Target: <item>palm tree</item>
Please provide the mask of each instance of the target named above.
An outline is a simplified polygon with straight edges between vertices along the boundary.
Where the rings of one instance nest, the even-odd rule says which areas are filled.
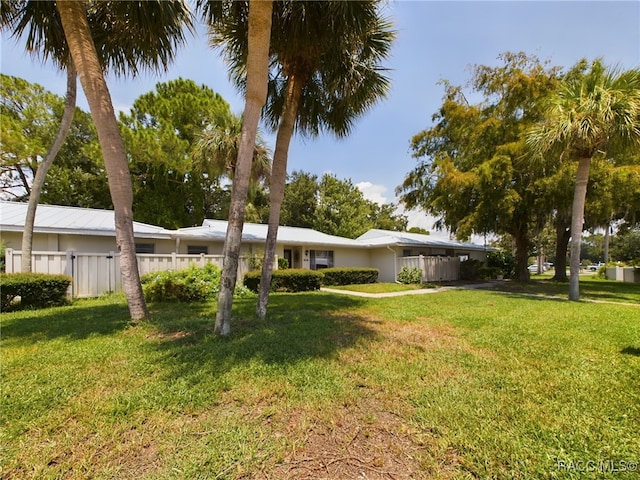
[[[117,74],[132,73],[137,74],[139,65],[157,70],[165,69],[174,56],[175,48],[184,41],[183,26],[191,27],[191,18],[188,10],[182,2],[168,2],[158,5],[147,3],[141,8],[130,2],[120,2],[114,7],[113,2],[93,2],[86,7],[92,35],[99,47],[97,51],[104,69],[110,68]],[[70,55],[61,22],[54,2],[24,1],[3,1],[2,28],[11,29],[13,37],[21,37],[26,31],[26,50],[45,59],[50,58],[56,66],[67,71],[67,94],[61,124],[53,143],[36,172],[29,198],[29,202],[22,241],[22,271],[31,271],[32,236],[36,210],[46,175],[65,139],[71,125],[75,109],[76,87],[76,70]],[[158,20],[155,24],[147,21],[150,17],[148,11]],[[142,15],[132,16],[132,8],[137,8]],[[133,24],[130,18],[136,18],[144,23]],[[121,35],[125,30],[133,36]]]
[[[337,1],[329,4],[321,2],[294,2],[278,4],[282,7],[276,18],[278,28],[274,28],[272,51],[275,66],[270,83],[270,94],[266,112],[272,128],[277,129],[276,145],[270,187],[270,212],[258,303],[256,313],[259,319],[265,319],[274,264],[276,243],[287,173],[288,149],[295,129],[304,134],[317,136],[323,128],[341,137],[348,134],[355,119],[366,111],[388,92],[389,80],[381,73],[380,62],[388,55],[394,35],[389,22],[380,18],[378,14],[377,2],[347,2]]]
[[[162,23],[154,30],[148,28],[151,23],[132,25],[130,21],[131,2],[123,7],[113,8],[112,2],[93,2],[88,7],[87,15],[94,40],[99,43],[98,53],[102,67],[112,69],[116,74],[137,73],[139,65],[157,70],[165,68],[173,57],[176,46],[184,41],[182,32],[183,24],[191,28],[191,22],[188,10],[181,2],[168,2],[160,6],[146,5],[155,10],[154,14]],[[61,23],[54,2],[7,0],[2,3],[3,12],[1,27],[10,30],[14,38],[22,37],[26,31],[26,50],[44,60],[51,59],[57,67],[67,71],[67,91],[64,110],[59,130],[49,150],[38,167],[29,196],[29,202],[22,241],[22,271],[31,271],[33,229],[36,211],[46,174],[63,144],[72,122],[75,110],[76,88],[76,70],[69,53]],[[131,42],[131,38],[121,34],[124,28],[129,32],[134,31],[136,42]],[[145,15],[134,17],[144,20]]]
[[[245,65],[246,73],[245,106],[243,116],[242,131],[234,175],[231,204],[225,241],[223,249],[224,261],[214,330],[217,335],[228,335],[230,331],[231,312],[236,281],[246,202],[250,179],[260,112],[266,100],[269,65],[269,51],[273,6],[273,1],[254,0],[248,3],[231,1],[221,2],[216,1],[198,2],[198,8],[201,8],[212,29],[223,31],[233,30],[237,24],[243,28],[236,33],[247,42],[247,52]],[[246,21],[241,21],[240,13]]]
[[[193,149],[193,155],[196,160],[197,169],[200,174],[205,174],[217,177],[228,177],[232,182],[235,174],[236,165],[242,131],[242,118],[235,115],[231,115],[227,118],[222,119],[214,125],[207,126],[197,139]],[[261,137],[257,132],[252,162],[250,190],[252,184],[268,181],[271,171],[271,164],[270,151]]]
[[[541,125],[530,132],[527,139],[529,145],[536,152],[542,154],[556,150],[560,156],[578,162],[571,216],[571,233],[569,295],[569,300],[579,300],[579,286],[580,254],[586,193],[592,159],[597,155],[608,159],[617,152],[640,149],[640,69],[623,71],[618,68],[606,68],[600,60],[596,60],[580,75],[571,75],[562,82],[559,88],[547,101],[545,120]]]
[[[104,70],[96,49],[96,44],[108,52],[118,43],[109,43],[108,38],[124,37],[123,32],[127,33],[126,37],[133,47],[129,49],[116,49],[108,58],[117,65],[133,64],[147,55],[166,59],[171,58],[173,50],[169,46],[173,42],[182,43],[182,27],[190,22],[190,14],[185,2],[95,2],[98,7],[95,11],[98,24],[111,27],[103,31],[104,38],[98,38],[94,42],[88,18],[88,10],[93,4],[86,4],[82,1],[55,2],[70,55],[76,67],[95,123],[109,181],[109,187],[114,207],[116,234],[116,240],[120,254],[120,264],[123,280],[123,287],[127,298],[131,319],[135,321],[148,317],[148,313],[142,292],[137,264],[133,231],[132,188],[125,149],[104,75]],[[169,44],[158,42],[157,30],[152,25],[157,25],[168,35],[160,37],[160,41],[169,38]],[[140,22],[132,22],[131,18],[137,18]]]

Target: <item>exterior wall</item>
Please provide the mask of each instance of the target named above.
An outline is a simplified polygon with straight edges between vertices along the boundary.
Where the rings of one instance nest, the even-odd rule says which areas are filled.
[[[394,248],[389,249],[385,248],[377,248],[369,251],[370,257],[369,267],[376,268],[379,270],[378,282],[395,282],[397,273],[396,259],[402,256],[402,249]]]

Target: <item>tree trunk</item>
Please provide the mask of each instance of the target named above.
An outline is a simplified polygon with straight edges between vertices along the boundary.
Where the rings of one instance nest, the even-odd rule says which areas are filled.
[[[570,221],[566,221],[562,218],[557,218],[555,223],[556,239],[556,249],[555,256],[554,275],[553,280],[558,281],[565,282],[568,280],[566,272],[566,264],[567,250],[571,234],[570,229]]]
[[[36,212],[45,178],[48,171],[64,142],[70,129],[75,111],[77,86],[76,75],[76,70],[72,61],[67,67],[67,88],[65,100],[65,105],[59,129],[49,150],[37,170],[33,182],[29,197],[29,203],[25,220],[25,224],[22,239],[22,256],[21,267],[22,272],[32,272],[32,248],[33,232]]]
[[[529,239],[526,231],[518,231],[514,236],[516,247],[516,280],[520,282],[528,282],[530,279],[528,268],[529,248]]]
[[[295,125],[295,121],[301,96],[303,83],[302,79],[296,75],[291,75],[288,81],[286,98],[281,121],[278,130],[269,187],[270,193],[270,204],[268,228],[259,292],[259,297],[256,314],[260,320],[264,320],[266,316],[271,281],[273,272],[273,268],[281,208],[283,200],[286,181],[288,152]]]
[[[106,169],[111,197],[114,207],[116,238],[117,246],[120,253],[120,265],[123,282],[123,287],[127,300],[131,319],[135,321],[146,318],[148,313],[141,286],[135,250],[132,207],[133,197],[131,180],[123,141],[119,130],[110,95],[91,35],[83,2],[79,1],[56,2],[67,42],[95,123]]]
[[[266,100],[267,91],[272,10],[273,5],[272,1],[253,0],[249,3],[247,75],[242,131],[232,188],[232,196],[223,254],[224,258],[214,332],[219,335],[228,335],[230,331],[230,324],[234,290],[236,282],[241,239],[257,129],[262,107]]]
[[[610,256],[609,252],[610,248],[610,241],[611,225],[611,221],[609,221],[606,226],[605,234],[604,239],[604,249],[603,256],[604,256],[603,263],[608,264],[610,260]]]
[[[591,159],[590,157],[579,158],[572,208],[571,237],[571,245],[569,289],[569,300],[575,301],[579,300],[579,282],[580,264],[581,244],[583,227],[584,211]]]

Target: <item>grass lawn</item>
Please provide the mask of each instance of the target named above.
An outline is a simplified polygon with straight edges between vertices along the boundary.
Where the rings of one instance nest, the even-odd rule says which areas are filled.
[[[400,292],[425,288],[434,288],[415,284],[403,284],[393,283],[377,282],[379,283],[359,284],[355,285],[333,286],[327,288],[333,289],[375,294],[382,293],[387,293]]]
[[[236,301],[232,336],[224,339],[213,336],[214,304],[151,304],[152,319],[141,326],[129,327],[125,303],[119,296],[78,302],[68,307],[1,314],[1,397],[0,478],[81,479],[314,479],[639,478],[634,468],[640,460],[640,308],[636,306],[566,301],[490,291],[455,291],[371,300],[322,292],[272,295],[267,322],[253,322],[254,299]],[[594,296],[629,302],[639,297],[620,283],[592,281],[582,287]]]

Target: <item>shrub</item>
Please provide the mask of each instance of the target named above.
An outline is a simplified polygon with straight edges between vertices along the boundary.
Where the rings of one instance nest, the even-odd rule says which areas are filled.
[[[318,290],[322,284],[323,274],[317,271],[302,269],[287,269],[285,270],[274,270],[270,287],[270,291],[300,292],[307,291]],[[258,292],[260,283],[261,272],[257,271],[253,271],[245,274],[243,282],[245,286],[253,292]]]
[[[511,254],[507,252],[502,250],[492,251],[487,252],[487,267],[494,267],[500,269],[505,278],[512,278],[515,271],[516,265],[516,261],[515,257]]]
[[[335,267],[322,270],[323,277],[323,284],[328,286],[333,285],[343,285],[362,284],[375,283],[378,278],[379,270],[374,268]]]
[[[460,263],[460,276],[461,280],[477,280],[482,277],[481,270],[483,268],[483,262],[473,259],[468,259]]]
[[[397,277],[398,282],[405,284],[422,284],[422,271],[419,267],[414,267],[410,268],[405,266],[398,272]]]
[[[145,297],[148,301],[204,301],[213,297],[219,292],[220,280],[220,268],[208,262],[203,268],[192,264],[187,269],[176,271],[159,271],[146,274],[141,279],[142,286]]]
[[[502,269],[498,267],[494,267],[482,266],[479,270],[479,277],[484,280],[495,280],[498,275],[502,275]]]
[[[284,257],[278,257],[278,269],[282,270],[290,268],[288,259]]]
[[[72,282],[72,278],[65,275],[56,275],[37,273],[14,273],[10,274],[0,273],[0,303],[3,310],[7,308],[17,297],[20,297],[20,307],[26,307],[41,308],[65,304],[67,300],[66,295],[67,290]]]

